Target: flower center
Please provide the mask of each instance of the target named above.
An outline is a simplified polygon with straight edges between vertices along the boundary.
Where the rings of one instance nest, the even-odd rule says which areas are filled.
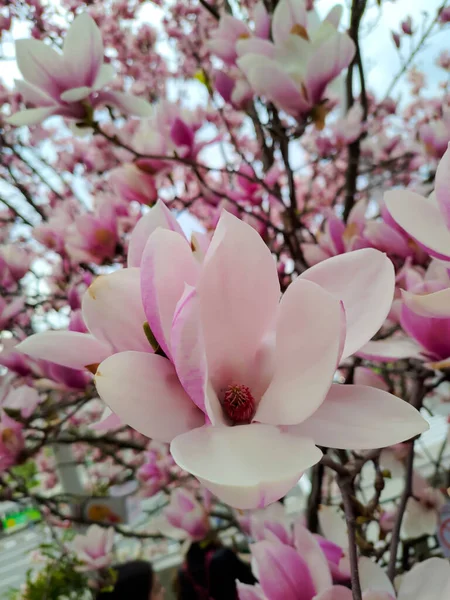
[[[223,410],[233,423],[238,424],[250,423],[255,413],[255,400],[247,386],[233,384],[228,386],[225,390],[222,403]]]

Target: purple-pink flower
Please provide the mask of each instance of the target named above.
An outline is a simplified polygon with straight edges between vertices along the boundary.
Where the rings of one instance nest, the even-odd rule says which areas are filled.
[[[90,526],[85,534],[77,534],[74,539],[70,544],[70,548],[75,554],[77,558],[82,564],[76,568],[80,571],[95,571],[110,566],[112,562],[112,552],[115,532],[113,528],[104,528],[95,524]]]
[[[392,303],[394,280],[393,264],[380,252],[368,248],[329,259],[303,273],[281,297],[275,260],[256,230],[224,211],[202,262],[171,216],[161,206],[137,224],[129,250],[129,268],[97,278],[83,297],[83,318],[91,334],[72,332],[47,332],[33,336],[21,344],[22,351],[76,367],[97,365],[96,384],[99,395],[126,424],[151,438],[171,443],[171,454],[180,467],[196,476],[208,489],[229,504],[241,508],[263,507],[286,494],[308,467],[320,460],[321,454],[316,445],[360,449],[390,445],[425,431],[427,424],[411,406],[385,391],[369,387],[331,384],[338,361],[356,351],[375,334],[384,321]],[[156,217],[165,228],[155,229]]]
[[[164,510],[164,515],[169,523],[173,526],[186,532],[193,540],[201,540],[206,537],[210,529],[208,516],[202,504],[198,501],[193,493],[186,489],[181,487],[171,491],[170,501],[169,505]]]
[[[247,78],[254,93],[272,102],[279,108],[296,118],[311,114],[318,127],[322,127],[327,110],[324,105],[329,98],[329,85],[350,64],[355,52],[355,44],[346,33],[342,33],[337,30],[341,14],[341,7],[335,6],[320,25],[314,24],[309,20],[304,1],[281,0],[277,5],[273,15],[271,30],[273,42],[253,37],[243,37],[236,43],[236,50],[239,57],[237,63]]]
[[[16,42],[16,60],[24,79],[16,81],[16,88],[26,104],[34,107],[16,113],[7,120],[13,125],[33,125],[41,122],[53,114],[81,121],[89,116],[89,111],[100,105],[112,105],[118,107],[123,112],[140,116],[149,116],[152,107],[145,101],[126,93],[102,90],[116,76],[112,65],[104,62],[104,49],[100,30],[88,13],[84,13],[75,18],[65,37],[62,54],[40,40],[32,39],[20,40]]]

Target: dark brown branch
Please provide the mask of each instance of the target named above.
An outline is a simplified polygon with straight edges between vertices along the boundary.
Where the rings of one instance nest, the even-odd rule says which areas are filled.
[[[363,66],[359,46],[359,31],[360,23],[366,7],[367,0],[352,0],[351,22],[350,26],[349,35],[354,42],[356,47],[355,57],[349,67],[346,81],[347,111],[354,105],[353,82],[354,68],[357,64],[360,77],[361,93],[361,102],[363,107],[364,117],[364,121],[367,117],[368,107]],[[348,162],[345,188],[346,192],[345,196],[343,218],[345,223],[355,202],[355,196],[357,189],[357,183],[360,155],[360,147],[361,137],[349,144],[348,149]]]
[[[220,15],[218,10],[208,2],[205,0],[199,0],[201,5],[217,20],[220,20]]]
[[[359,577],[358,556],[356,538],[356,521],[352,499],[354,496],[354,487],[353,478],[338,476],[337,481],[341,492],[346,520],[348,539],[348,553],[350,565],[351,577],[351,585],[353,600],[362,600],[362,591]]]

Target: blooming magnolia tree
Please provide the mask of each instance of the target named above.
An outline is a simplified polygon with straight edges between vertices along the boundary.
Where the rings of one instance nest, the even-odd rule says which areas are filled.
[[[241,550],[251,553],[258,585],[238,584],[240,600],[444,600],[450,597],[449,539],[441,526],[450,481],[446,469],[446,439],[424,467],[421,436],[429,427],[425,416],[443,412],[450,378],[450,99],[448,87],[450,56],[445,47],[436,58],[443,77],[436,96],[429,96],[426,79],[413,62],[429,39],[450,21],[446,2],[418,24],[409,17],[392,27],[393,53],[399,52],[402,64],[383,98],[367,79],[361,46],[364,31],[386,3],[353,0],[347,15],[338,5],[326,14],[318,2],[299,0],[157,2],[157,8],[135,0],[86,3],[70,0],[47,4],[37,1],[2,3],[0,21],[4,66],[14,57],[21,75],[12,89],[8,80],[0,87],[1,327],[0,499],[33,504],[53,528],[69,530],[42,549],[43,575],[31,576],[14,598],[41,599],[45,585],[55,594],[111,588],[114,584],[114,544],[124,536],[138,538],[145,553],[165,552],[167,539],[228,540],[240,532]],[[114,489],[137,480],[140,497],[157,499],[163,513],[138,529],[106,501],[115,499]],[[289,514],[287,497],[302,477],[311,484],[302,513]],[[77,489],[68,489],[67,449],[70,461],[81,466]],[[411,95],[399,102],[397,85],[406,74]],[[385,495],[391,479],[397,482],[395,495]]]

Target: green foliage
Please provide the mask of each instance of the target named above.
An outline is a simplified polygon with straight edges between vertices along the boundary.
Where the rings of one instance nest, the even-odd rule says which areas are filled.
[[[23,479],[27,486],[31,487],[35,486],[39,481],[35,478],[38,472],[34,461],[30,460],[23,464],[14,466],[10,469],[14,476],[18,478]]]
[[[74,556],[61,551],[62,547],[55,543],[46,543],[39,547],[40,553],[47,559],[41,568],[31,569],[27,572],[25,587],[21,590],[15,590],[10,592],[7,600],[80,600],[91,597],[88,586],[88,577],[86,573],[79,572],[76,567],[80,565]]]

